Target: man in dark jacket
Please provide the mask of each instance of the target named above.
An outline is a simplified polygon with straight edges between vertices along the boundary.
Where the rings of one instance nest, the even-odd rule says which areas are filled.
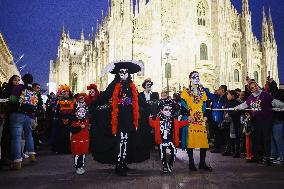
[[[212,113],[212,119],[211,126],[209,126],[214,128],[212,129],[214,133],[213,135],[214,137],[214,149],[210,152],[215,153],[220,153],[221,151],[221,147],[223,143],[223,136],[222,131],[219,126],[219,125],[223,120],[223,111],[219,111],[213,110]],[[212,102],[212,108],[215,109],[222,109],[222,108],[225,104],[227,100],[226,95],[227,90],[227,86],[225,85],[221,85],[218,89],[214,95],[212,92],[211,94],[209,90],[205,88],[205,91],[207,96]]]
[[[282,111],[274,111],[273,114],[273,120],[274,122],[272,128],[271,148],[271,158],[273,163],[280,164],[284,164],[284,112]],[[278,89],[277,84],[273,79],[269,79],[266,84],[268,87],[269,92],[274,98],[284,102],[284,90]]]

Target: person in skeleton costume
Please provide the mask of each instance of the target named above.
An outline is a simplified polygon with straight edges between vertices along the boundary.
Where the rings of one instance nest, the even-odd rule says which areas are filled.
[[[155,141],[160,147],[160,152],[162,164],[162,172],[165,173],[172,173],[173,163],[175,159],[176,152],[176,148],[179,144],[179,132],[180,128],[188,124],[188,121],[179,121],[175,118],[174,117],[175,108],[175,104],[173,100],[167,99],[162,99],[159,103],[159,109],[160,111],[156,119],[149,117],[149,122],[151,126],[155,129]],[[170,154],[169,161],[167,161],[166,150],[167,148],[170,149]]]
[[[69,129],[72,122],[74,118],[74,106],[76,101],[73,97],[69,86],[65,85],[61,85],[59,89],[59,92],[61,97],[58,97],[58,103],[57,108],[58,120],[59,124],[57,130],[56,128],[55,141],[53,146],[53,150],[57,153],[70,153],[70,133]]]
[[[142,84],[142,86],[144,89],[144,91],[139,93],[140,121],[139,120],[140,126],[139,131],[142,131],[144,134],[144,138],[150,139],[145,141],[144,145],[150,146],[146,148],[143,149],[146,150],[155,149],[155,142],[154,129],[151,129],[148,119],[151,113],[151,115],[156,118],[158,105],[159,96],[158,92],[152,92],[152,87],[153,83],[150,78],[146,78]],[[145,151],[145,153],[149,154],[150,153]],[[145,135],[148,134],[150,135]]]
[[[99,121],[95,121],[94,126],[94,133],[96,133],[94,137],[94,147],[93,152],[94,159],[100,162],[116,164],[115,170],[116,174],[123,176],[127,176],[127,163],[140,162],[149,158],[149,156],[141,156],[138,150],[141,137],[137,134],[139,117],[138,93],[130,75],[139,72],[142,66],[139,62],[129,61],[118,61],[108,65],[105,71],[115,74],[115,78],[109,85],[105,91],[100,94],[97,102],[92,105],[96,107],[101,104],[108,103],[110,98],[112,98],[111,107],[111,131],[112,137],[108,134],[110,130],[103,132],[106,128],[100,127],[101,123]],[[95,116],[98,120],[101,117]],[[113,154],[113,148],[116,151]],[[107,115],[103,116],[107,118]],[[115,145],[115,148],[111,147]]]
[[[70,130],[72,134],[71,137],[71,150],[72,154],[74,157],[74,166],[76,169],[76,173],[79,174],[84,174],[86,170],[84,170],[86,154],[88,154],[89,150],[89,121],[87,117],[88,108],[87,107],[87,95],[84,93],[80,93],[77,97],[77,101],[75,105],[75,115],[76,117],[71,126]]]
[[[273,98],[270,94],[266,92],[261,90],[256,82],[251,81],[248,86],[252,94],[248,97],[247,101],[235,107],[235,110],[242,110],[247,108],[251,108],[253,112],[252,114],[253,124],[253,128],[254,132],[252,133],[254,138],[253,143],[252,149],[253,153],[253,161],[260,161],[262,158],[262,153],[264,162],[268,167],[270,164],[271,142],[272,129],[273,121],[273,116],[272,107],[279,108],[284,108],[284,103],[278,100]],[[264,153],[263,151],[264,148]]]
[[[181,97],[187,105],[190,112],[189,114],[188,121],[189,121],[188,136],[187,151],[189,159],[189,169],[193,171],[197,170],[194,163],[193,150],[195,148],[200,148],[200,158],[199,169],[210,170],[211,172],[212,168],[206,164],[205,160],[206,154],[206,150],[209,148],[207,134],[204,117],[203,118],[203,113],[206,106],[205,102],[206,102],[207,98],[206,94],[204,90],[200,84],[199,73],[195,71],[192,71],[189,76],[190,84],[189,89],[184,89],[181,94]]]
[[[87,86],[87,90],[89,90],[88,99],[88,103],[90,104],[95,101],[98,97],[99,96],[99,92],[97,88],[97,85],[95,84],[89,84],[91,85]]]

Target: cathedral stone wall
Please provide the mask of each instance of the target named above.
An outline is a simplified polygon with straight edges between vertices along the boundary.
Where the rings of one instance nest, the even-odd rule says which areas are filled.
[[[150,0],[146,4],[146,0],[110,0],[107,14],[86,41],[82,30],[81,40],[70,39],[69,32],[63,31],[58,50],[58,59],[52,62],[50,80],[58,85],[65,83],[71,85],[75,93],[85,90],[87,85],[94,82],[99,86],[100,90],[104,90],[114,77],[110,74],[102,76],[101,72],[108,63],[118,60],[128,60],[132,59],[141,61],[145,67],[143,71],[132,76],[141,91],[141,85],[144,79],[149,77],[154,81],[154,91],[160,91],[168,87],[172,92],[177,91],[188,85],[188,76],[191,71],[196,70],[200,72],[203,85],[215,90],[220,84],[226,84],[230,89],[243,88],[246,83],[246,77],[254,78],[262,87],[269,73],[278,83],[277,52],[277,46],[274,36],[274,30],[270,10],[268,18],[263,10],[262,41],[258,40],[252,32],[251,14],[248,4],[248,0],[242,0],[242,12],[238,13],[230,0]],[[166,66],[170,71],[169,78],[166,78]],[[56,77],[51,74],[57,73]]]

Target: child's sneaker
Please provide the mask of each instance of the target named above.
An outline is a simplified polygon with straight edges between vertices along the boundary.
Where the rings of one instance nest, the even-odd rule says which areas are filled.
[[[23,153],[23,158],[27,159],[28,157],[29,159],[29,155],[27,153]]]
[[[162,169],[162,173],[166,174],[167,173],[169,172],[168,167],[167,165],[163,165]]]
[[[274,164],[281,165],[284,165],[284,159],[282,158],[276,158],[278,159],[273,159],[275,160],[271,162]]]
[[[78,168],[77,167],[76,173],[80,175],[84,174],[85,172],[84,168],[82,167]]]

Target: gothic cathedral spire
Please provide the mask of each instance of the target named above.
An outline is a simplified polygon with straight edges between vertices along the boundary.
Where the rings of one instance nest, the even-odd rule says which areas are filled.
[[[85,40],[84,36],[84,32],[82,27],[81,36],[81,41],[83,42]]]
[[[271,14],[270,9],[269,7],[269,15],[268,28],[268,32],[270,33],[268,33],[270,41],[272,42],[270,43],[274,43],[275,41],[274,32],[274,28]]]
[[[62,26],[62,30],[61,39],[63,40],[66,36],[64,24],[64,22]]]
[[[268,26],[265,12],[265,8],[263,6],[263,14],[262,29],[262,44],[264,44],[268,39]]]
[[[135,0],[135,15],[138,15],[139,11],[139,1],[137,0]]]
[[[248,0],[242,0],[242,15],[244,16],[249,15],[249,7]]]

